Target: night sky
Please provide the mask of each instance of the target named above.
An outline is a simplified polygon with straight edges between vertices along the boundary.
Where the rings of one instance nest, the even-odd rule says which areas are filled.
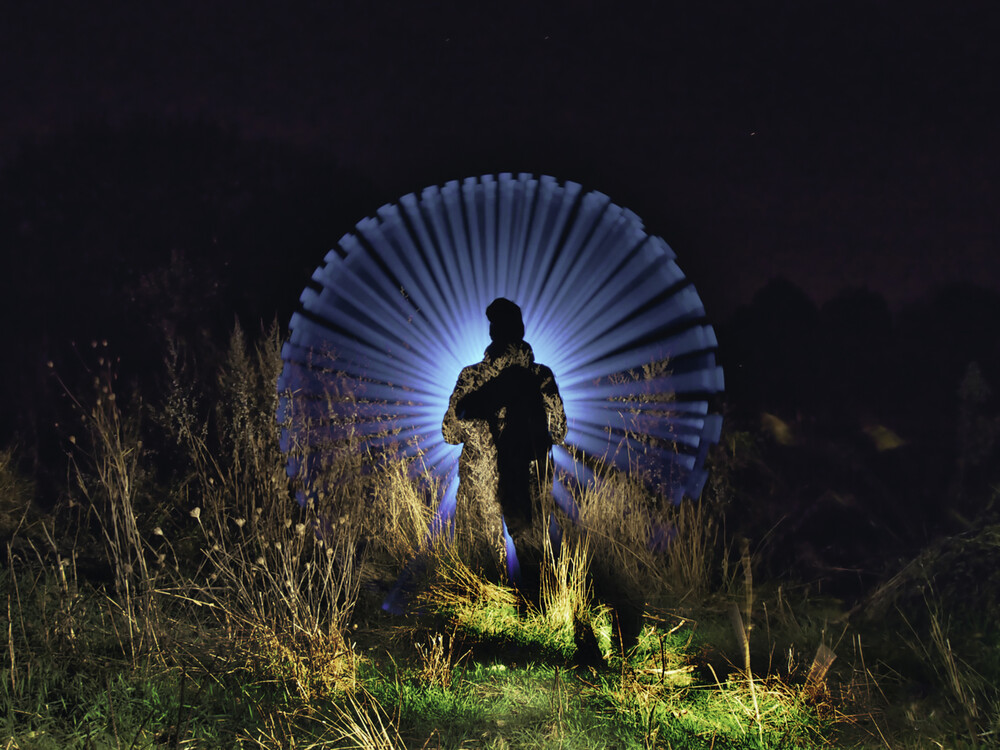
[[[649,230],[671,243],[714,318],[727,316],[773,276],[785,276],[821,304],[846,286],[866,286],[885,295],[892,309],[925,295],[938,282],[970,281],[1000,290],[997,205],[1000,197],[1000,52],[997,4],[991,0],[876,2],[509,3],[199,2],[161,3],[7,3],[0,16],[0,159],[8,161],[28,144],[43,143],[85,121],[124,123],[135,117],[219,124],[251,139],[262,138],[325,154],[368,181],[386,200],[445,180],[496,171],[547,173],[600,190],[643,217]]]

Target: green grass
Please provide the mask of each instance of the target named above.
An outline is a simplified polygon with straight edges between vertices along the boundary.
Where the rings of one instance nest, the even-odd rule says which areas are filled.
[[[45,567],[30,578],[31,566],[20,562],[0,577],[13,617],[5,623],[14,638],[0,685],[0,712],[11,747],[150,747],[183,741],[213,746],[281,746],[288,737],[320,747],[351,747],[348,732],[365,748],[376,740],[357,740],[359,716],[405,747],[780,747],[822,736],[825,726],[802,692],[775,679],[757,681],[760,721],[752,708],[746,680],[732,675],[716,682],[692,620],[666,614],[651,617],[633,650],[624,656],[614,649],[608,609],[596,601],[572,606],[577,622],[555,621],[544,608],[523,604],[513,590],[487,582],[464,568],[464,579],[440,565],[444,580],[427,580],[420,613],[397,619],[365,610],[376,602],[363,601],[354,614],[360,630],[346,629],[369,646],[353,643],[335,678],[303,690],[303,664],[325,670],[310,638],[284,639],[272,631],[267,638],[202,613],[204,608],[163,592],[158,622],[142,624],[142,649],[127,641],[126,609],[114,606],[107,593],[82,581],[72,581],[69,603],[59,573]],[[574,624],[594,629],[606,664],[598,668],[575,666]]]
[[[362,677],[383,706],[394,707],[402,732],[416,748],[433,737],[434,746],[457,748],[474,736],[482,747],[745,747],[761,748],[798,746],[820,742],[830,722],[821,719],[805,693],[776,679],[757,680],[759,718],[744,678],[732,678],[721,682],[701,680],[698,673],[713,674],[699,658],[700,644],[680,619],[667,629],[646,625],[635,649],[624,658],[607,649],[607,666],[598,670],[565,665],[565,654],[547,650],[552,639],[538,624],[542,617],[532,612],[520,617],[510,605],[481,601],[479,617],[470,615],[476,604],[447,610],[456,637],[469,635],[482,645],[482,621],[491,623],[490,635],[517,644],[517,658],[476,661],[454,669],[448,688],[428,688],[419,671],[394,660],[395,672],[389,677],[375,670]],[[531,660],[531,655],[549,653],[546,660]]]

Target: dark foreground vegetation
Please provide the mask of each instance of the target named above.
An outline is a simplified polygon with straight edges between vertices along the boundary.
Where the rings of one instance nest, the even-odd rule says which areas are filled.
[[[768,522],[743,483],[767,476],[765,452],[795,449],[794,425],[772,421],[769,432],[728,431],[714,456],[712,478],[701,503],[673,507],[625,476],[608,475],[578,491],[581,523],[567,526],[558,550],[539,539],[544,560],[540,593],[527,601],[490,568],[470,565],[476,555],[462,541],[427,543],[434,486],[411,464],[374,462],[350,441],[335,450],[309,506],[300,508],[286,476],[274,418],[281,335],[276,327],[250,340],[237,328],[216,372],[206,373],[179,344],[169,348],[156,397],[119,387],[113,355],[98,341],[80,357],[91,381],[85,392],[67,394],[68,418],[60,424],[65,482],[56,502],[40,503],[12,445],[0,455],[5,643],[0,670],[0,730],[8,748],[127,747],[580,747],[967,747],[995,745],[1000,723],[1000,637],[995,614],[1000,527],[985,509],[962,533],[940,536],[909,558],[890,563],[858,584],[858,570],[821,575],[772,549],[781,524],[756,537],[745,533]],[[386,615],[380,605],[402,569],[417,556],[423,561],[405,616]],[[669,524],[677,533],[666,549],[650,550],[650,524]],[[641,616],[637,639],[621,643],[627,619]],[[803,535],[795,548],[807,559],[812,540]]]

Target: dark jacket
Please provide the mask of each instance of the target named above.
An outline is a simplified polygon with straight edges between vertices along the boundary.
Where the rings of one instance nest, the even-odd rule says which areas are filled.
[[[547,474],[551,478],[547,465],[551,445],[563,443],[567,428],[564,408],[552,371],[546,366],[535,363],[531,347],[524,340],[504,345],[494,344],[487,349],[483,361],[463,369],[452,394],[442,427],[444,438],[450,444],[464,444],[459,466],[460,480],[459,503],[473,491],[488,496],[481,499],[488,504],[499,502],[505,517],[530,522],[532,514],[532,481],[536,484]]]

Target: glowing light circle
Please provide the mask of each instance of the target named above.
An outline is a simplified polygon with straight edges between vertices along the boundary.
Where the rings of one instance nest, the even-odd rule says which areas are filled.
[[[504,173],[454,181],[405,196],[358,223],[327,256],[300,297],[301,309],[292,316],[279,385],[284,449],[305,441],[305,450],[289,453],[289,475],[308,471],[309,462],[352,430],[372,447],[422,454],[423,463],[446,482],[439,513],[448,518],[454,507],[459,447],[444,444],[440,426],[461,367],[479,361],[489,340],[485,309],[494,298],[504,296],[520,305],[535,359],[553,369],[569,422],[566,446],[553,449],[557,464],[570,478],[586,475],[591,461],[605,461],[658,479],[675,502],[700,495],[706,478],[704,463],[708,447],[719,439],[721,416],[710,413],[709,399],[723,390],[723,374],[715,359],[717,341],[696,291],[675,262],[675,254],[663,239],[647,234],[640,219],[602,194],[552,177]],[[570,512],[567,488],[557,481],[556,497]],[[354,398],[338,403],[327,395],[351,389]],[[666,369],[648,366],[666,360]]]

